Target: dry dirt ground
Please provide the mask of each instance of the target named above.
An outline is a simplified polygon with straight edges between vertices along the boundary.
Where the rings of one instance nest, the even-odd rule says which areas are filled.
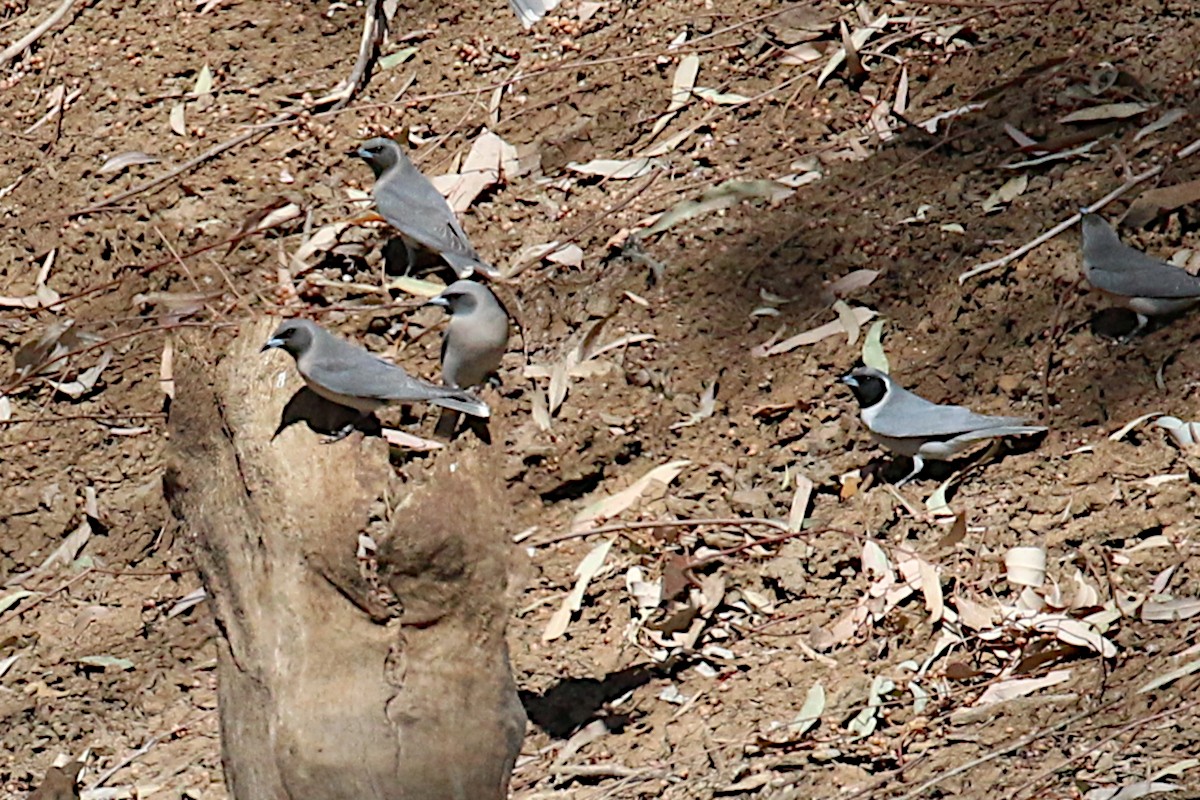
[[[8,796],[23,796],[58,756],[91,752],[85,787],[116,765],[95,797],[222,798],[212,627],[206,604],[176,605],[200,585],[161,496],[166,326],[231,323],[290,304],[430,377],[436,374],[438,316],[403,291],[378,293],[383,228],[355,227],[305,274],[289,260],[313,231],[356,214],[345,189],[370,187],[368,169],[343,154],[370,134],[407,135],[428,174],[450,173],[486,127],[520,150],[522,167],[479,196],[462,218],[480,252],[507,269],[532,245],[575,242],[581,263],[529,262],[507,295],[525,327],[505,365],[493,430],[511,503],[497,523],[524,540],[509,641],[532,723],[512,787],[516,797],[1111,797],[1096,790],[1171,783],[1175,797],[1199,796],[1197,460],[1150,421],[1113,440],[1122,425],[1152,411],[1195,418],[1196,315],[1185,316],[1123,344],[1106,337],[1105,301],[1078,288],[1078,230],[1069,230],[1015,261],[959,284],[958,274],[1012,250],[1136,176],[1162,168],[1101,212],[1115,220],[1149,190],[1195,179],[1200,161],[1183,150],[1196,136],[1200,5],[1186,1],[772,3],[759,0],[578,3],[572,0],[526,32],[501,0],[399,3],[382,55],[399,55],[337,113],[300,113],[275,126],[251,128],[330,90],[350,72],[362,33],[362,7],[319,0],[79,0],[62,21],[1,69],[0,296],[35,296],[37,273],[50,260],[43,308],[0,308],[0,347],[16,368],[31,356],[27,345],[70,318],[77,353],[43,374],[0,381],[0,780]],[[939,515],[925,503],[952,470],[935,468],[897,493],[870,473],[887,462],[866,436],[848,392],[834,382],[861,354],[845,332],[762,359],[755,347],[839,319],[825,284],[864,268],[880,273],[841,302],[878,312],[892,374],[930,398],[1039,419],[1051,433],[964,468]],[[651,482],[618,520],[788,519],[799,486],[812,482],[805,529],[790,539],[763,523],[660,526],[561,540],[577,514],[662,465],[686,459],[671,484]],[[611,238],[728,180],[763,181],[820,179],[691,218],[621,248]],[[1200,249],[1200,213],[1184,204],[1121,234],[1163,257]],[[689,130],[644,178],[592,178],[564,169],[567,162],[632,158]],[[566,375],[567,396],[546,427],[547,378],[526,376],[525,362],[554,371],[602,319],[587,348],[619,343]],[[543,637],[586,555],[612,541],[565,633]],[[1011,581],[1004,559],[1014,545],[1045,549],[1047,578],[1037,598]],[[658,132],[681,61],[698,55],[697,86],[750,99],[689,97]],[[0,10],[0,39],[15,41],[59,3],[10,0]],[[250,138],[162,184],[84,214],[79,213],[249,131]],[[846,63],[817,85],[841,39],[886,14],[888,23]],[[257,210],[294,202],[298,218],[224,246]],[[1094,142],[1086,153],[1014,169],[1002,165],[1039,157],[1004,131],[1006,123],[1057,153]],[[107,346],[112,362],[75,398],[49,385],[91,366]],[[1131,117],[1064,124],[1066,114],[1111,103],[1143,103]],[[912,123],[984,100],[987,104],[927,132]],[[989,214],[983,201],[1017,175],[1026,187]],[[160,160],[102,172],[107,158],[137,150]],[[463,439],[436,456],[396,456],[402,470],[474,445]],[[1046,614],[1021,624],[1014,609],[1022,597]],[[72,535],[65,557],[28,576]],[[207,64],[212,92],[194,92]]]

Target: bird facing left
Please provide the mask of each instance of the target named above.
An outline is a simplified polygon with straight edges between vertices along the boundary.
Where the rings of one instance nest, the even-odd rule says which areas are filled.
[[[387,404],[424,402],[482,418],[491,416],[488,405],[467,391],[453,387],[437,385],[409,375],[403,368],[382,359],[359,346],[334,335],[312,321],[295,319],[282,322],[261,350],[282,349],[293,357],[301,377],[310,389],[326,400],[358,411],[361,419]],[[340,430],[330,441],[336,441],[350,434],[356,423],[351,423]]]

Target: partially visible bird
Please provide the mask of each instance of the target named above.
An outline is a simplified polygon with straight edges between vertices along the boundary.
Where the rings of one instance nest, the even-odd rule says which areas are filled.
[[[444,383],[448,386],[465,389],[481,384],[497,371],[506,349],[509,336],[509,317],[504,307],[488,287],[470,280],[458,280],[426,304],[443,307],[450,317],[442,342],[441,360]],[[439,436],[448,437],[453,435],[458,419],[457,412],[447,409],[442,412],[436,431]]]
[[[300,374],[310,389],[327,400],[359,411],[361,419],[383,406],[392,403],[424,402],[483,418],[490,416],[488,405],[473,395],[458,388],[436,385],[412,376],[400,367],[378,357],[361,347],[335,336],[311,321],[296,319],[283,322],[261,349],[279,348],[293,356]],[[354,430],[357,420],[343,428],[328,441],[338,441]]]
[[[28,800],[79,800],[79,791],[76,783],[84,765],[78,762],[69,762],[62,766],[52,766],[48,768],[41,784],[28,796]]]
[[[417,168],[396,141],[385,137],[376,137],[367,141],[349,154],[362,159],[371,167],[375,177],[372,193],[378,213],[399,232],[406,248],[410,268],[415,262],[414,244],[440,255],[455,271],[459,278],[468,278],[477,271],[490,279],[499,279],[501,275],[498,269],[482,259],[472,245],[447,200]]]
[[[529,29],[559,4],[559,0],[509,0],[510,6],[521,22],[524,28]]]
[[[953,459],[983,441],[1002,437],[1042,433],[1046,427],[1027,425],[1022,418],[981,415],[961,406],[934,404],[900,387],[886,374],[871,367],[859,367],[838,380],[850,387],[861,408],[861,418],[876,442],[895,454],[912,458],[913,470],[896,485],[903,485],[917,476],[923,468],[925,459],[943,461]]]
[[[1092,212],[1082,215],[1083,272],[1089,283],[1137,315],[1138,325],[1129,337],[1146,327],[1149,317],[1174,314],[1200,302],[1200,278],[1178,267],[1122,243],[1116,232],[1103,218]]]

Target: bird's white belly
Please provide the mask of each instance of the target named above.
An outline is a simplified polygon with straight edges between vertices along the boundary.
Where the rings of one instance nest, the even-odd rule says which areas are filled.
[[[354,409],[364,414],[373,412],[384,404],[372,399],[342,395],[331,391],[310,380],[307,376],[302,376],[306,384],[311,390],[324,399],[336,404]]]
[[[1125,298],[1124,306],[1136,313],[1148,316],[1168,315],[1182,311],[1200,302],[1200,298],[1151,298],[1136,297],[1132,298]]]
[[[953,459],[965,452],[990,441],[972,436],[965,436],[961,439],[953,438],[942,440],[933,440],[916,437],[908,438],[897,438],[882,436],[872,433],[872,438],[876,443],[897,455],[911,457],[919,455],[926,460],[944,461]]]

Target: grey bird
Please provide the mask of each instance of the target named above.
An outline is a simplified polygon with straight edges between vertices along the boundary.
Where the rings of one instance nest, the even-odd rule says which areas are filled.
[[[504,307],[491,290],[482,284],[468,280],[458,280],[426,304],[442,307],[451,316],[442,340],[441,357],[443,380],[447,386],[465,389],[481,384],[497,371],[506,349],[509,336],[509,317]],[[442,412],[436,432],[443,437],[452,436],[457,425],[458,413],[448,408]]]
[[[1116,232],[1103,218],[1092,212],[1082,215],[1083,271],[1089,283],[1137,315],[1138,327],[1127,336],[1131,336],[1146,326],[1149,317],[1178,313],[1200,302],[1200,278],[1178,267],[1122,243]]]
[[[983,441],[1002,437],[1035,434],[1046,431],[1046,427],[1029,425],[1022,418],[981,415],[961,406],[934,404],[900,387],[885,373],[870,367],[859,367],[838,380],[850,387],[861,409],[861,418],[876,442],[897,455],[909,457],[913,460],[913,469],[897,486],[903,485],[918,475],[926,459],[943,461],[953,459]]]
[[[348,154],[362,158],[371,168],[376,179],[372,191],[378,213],[400,233],[408,254],[409,268],[413,265],[416,253],[414,244],[440,255],[454,270],[459,278],[468,278],[477,271],[490,279],[501,278],[499,270],[481,258],[471,243],[447,200],[415,166],[397,142],[384,136],[365,141],[358,149]]]
[[[328,401],[357,410],[360,415],[359,420],[345,426],[328,441],[339,441],[353,431],[356,423],[381,407],[394,403],[424,402],[483,418],[489,417],[490,411],[486,403],[459,388],[439,386],[411,376],[400,367],[378,357],[361,347],[335,336],[311,321],[294,318],[282,323],[260,350],[279,348],[292,355],[302,378],[310,389]]]

